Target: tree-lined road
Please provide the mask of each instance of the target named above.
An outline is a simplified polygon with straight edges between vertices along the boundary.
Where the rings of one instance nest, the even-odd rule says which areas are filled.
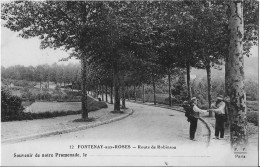
[[[194,155],[193,150],[197,150],[196,146],[205,151],[207,147],[208,137],[209,133],[204,124],[199,121],[196,135],[197,141],[193,141],[189,140],[189,124],[185,118],[184,113],[168,109],[127,102],[127,106],[135,111],[132,115],[122,120],[115,122],[88,129],[59,135],[48,137],[11,144],[2,144],[2,164],[15,165],[19,164],[28,165],[38,164],[45,165],[80,165],[84,164],[89,165],[104,165],[108,164],[115,165],[138,165],[145,163],[163,165],[175,156],[199,156],[207,155],[204,151]],[[108,146],[123,145],[131,146],[131,149],[91,149],[86,147],[86,145],[104,145]],[[52,153],[55,157],[55,153],[68,154],[79,153],[82,157],[84,153],[89,155],[85,158],[62,158],[42,157],[44,153],[44,156],[50,156]],[[18,158],[14,157],[14,154],[29,154],[35,155],[37,153],[41,154],[40,158]],[[147,148],[146,146],[150,147],[153,145],[159,145],[163,146],[176,147],[176,149],[155,149]],[[155,159],[151,160],[151,157],[158,157]],[[139,144],[143,148],[138,148]],[[186,159],[181,158],[183,162]],[[99,161],[101,157],[103,161]]]
[[[144,143],[163,143],[167,144],[174,143],[185,144],[190,143],[194,144],[198,143],[207,145],[209,133],[204,124],[199,121],[196,135],[197,141],[189,141],[189,124],[186,119],[186,118],[182,112],[161,108],[139,104],[132,103],[128,102],[127,106],[135,111],[134,114],[127,118],[120,121],[101,126],[98,127],[61,135],[44,138],[32,141],[28,141],[20,143],[16,143],[23,145],[27,143],[30,144],[35,142],[40,144],[45,142],[52,141],[74,141],[78,140],[93,141],[99,140],[123,143],[135,142]]]
[[[93,91],[98,94],[110,87],[110,92],[114,94],[114,112],[120,112],[120,98],[124,108],[126,88],[133,87],[132,96],[136,97],[135,86],[142,86],[142,95],[145,99],[145,84],[153,85],[154,103],[156,103],[156,84],[165,83],[164,80],[167,76],[168,82],[169,103],[171,107],[173,90],[180,98],[175,101],[191,100],[191,95],[199,96],[204,93],[195,90],[191,83],[190,72],[192,68],[205,69],[207,73],[207,97],[201,96],[201,101],[207,101],[210,108],[213,92],[217,95],[225,95],[230,97],[231,103],[228,107],[231,127],[231,146],[241,145],[243,149],[247,144],[247,121],[245,88],[244,55],[249,56],[251,47],[258,44],[258,17],[259,3],[255,1],[229,0],[228,2],[214,1],[161,1],[101,2],[83,1],[63,2],[59,1],[55,2],[49,1],[36,2],[32,1],[4,3],[1,9],[3,25],[13,31],[19,32],[19,36],[25,38],[38,37],[41,41],[40,47],[43,49],[48,48],[61,48],[72,53],[63,61],[74,57],[81,60],[81,66],[82,114],[83,119],[88,119],[87,100],[87,91]],[[221,69],[225,63],[225,84],[221,91],[211,90],[211,67]],[[56,82],[60,80],[72,82],[79,78],[69,77],[53,77],[44,77],[46,72],[44,66],[38,66],[37,73],[39,77],[28,76],[23,78],[36,79],[37,83],[44,80]],[[173,74],[178,81],[183,75],[187,76],[186,83],[178,87],[172,87]],[[162,129],[160,118],[154,123],[146,118],[144,124],[151,127],[158,126]],[[168,120],[165,128],[178,125],[183,129],[182,124],[177,121],[171,125]],[[112,133],[118,134],[120,139],[120,130],[111,128]],[[69,72],[78,71],[69,67],[64,76],[68,76]],[[133,123],[138,125],[138,120],[134,119]],[[158,92],[166,92],[162,88]],[[120,89],[122,89],[122,98],[120,94]],[[154,117],[158,115],[149,113]],[[139,128],[146,128],[141,125]],[[161,84],[157,87],[165,86]]]
[[[12,144],[2,144],[2,165],[29,165],[40,164],[45,166],[52,165],[63,165],[67,166],[80,165],[104,165],[108,164],[113,165],[173,165],[210,165],[208,164],[222,165],[231,164],[242,165],[248,162],[256,162],[249,159],[241,164],[233,157],[233,153],[226,152],[223,146],[218,144],[213,149],[207,148],[209,132],[203,123],[198,120],[198,128],[196,134],[197,141],[193,141],[189,140],[189,124],[185,118],[184,113],[168,109],[127,102],[127,106],[135,110],[131,116],[119,121],[80,131],[33,140],[26,141]],[[129,145],[131,149],[102,149],[96,147],[97,145],[109,146],[122,145]],[[151,147],[152,145],[171,146],[176,147],[176,149],[155,149],[147,148],[146,146]],[[14,154],[32,154],[33,158],[16,158]],[[77,152],[81,157],[58,157],[62,154],[76,154]],[[39,158],[34,157],[36,153],[40,154]],[[222,161],[225,157],[231,162]],[[95,145],[96,148],[90,148],[90,145]],[[137,148],[140,144],[143,148]],[[218,154],[221,150],[222,154]]]

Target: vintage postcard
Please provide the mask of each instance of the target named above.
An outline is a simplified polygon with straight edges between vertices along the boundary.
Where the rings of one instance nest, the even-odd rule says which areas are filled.
[[[255,0],[245,1],[240,0],[214,1],[177,0],[176,1],[1,1],[1,165],[6,166],[259,166],[259,103],[259,65],[258,50],[259,2]]]

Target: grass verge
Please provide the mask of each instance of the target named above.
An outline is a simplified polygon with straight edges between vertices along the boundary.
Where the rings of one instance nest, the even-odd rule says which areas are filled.
[[[49,110],[45,111],[41,108],[39,108],[39,111],[27,112],[21,111],[17,112],[13,112],[7,115],[7,114],[1,117],[1,121],[3,122],[12,121],[31,120],[38,119],[52,118],[62,116],[73,115],[82,113],[81,112],[81,110],[69,110],[65,111],[64,109],[60,110],[59,109],[59,108],[52,109],[54,110]],[[94,99],[90,98],[89,97],[87,101],[88,111],[90,112],[98,110],[103,108],[107,108],[108,107],[106,103],[104,102],[95,101]],[[81,104],[80,102],[79,106]]]

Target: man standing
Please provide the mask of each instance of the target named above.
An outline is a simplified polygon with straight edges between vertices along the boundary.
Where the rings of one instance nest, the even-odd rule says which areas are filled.
[[[196,129],[197,129],[197,124],[199,116],[199,113],[204,113],[208,111],[206,110],[202,110],[197,107],[197,98],[195,97],[193,97],[190,102],[190,104],[189,106],[187,102],[184,102],[183,106],[186,112],[185,111],[185,115],[188,119],[188,122],[190,122],[190,131],[189,129],[190,140],[193,140],[194,141]]]
[[[184,101],[182,107],[184,108],[185,112],[185,116],[187,117],[187,121],[190,122],[190,118],[191,112],[190,113],[191,109],[190,111],[190,106],[188,102],[189,101]]]
[[[215,124],[215,138],[213,139],[219,139],[219,135],[220,135],[220,139],[223,139],[224,137],[224,125],[227,120],[227,116],[225,111],[226,107],[226,105],[222,96],[218,96],[220,97],[217,97],[217,101],[214,103],[213,103],[211,107],[214,109],[209,109],[209,111],[215,112],[216,123]]]

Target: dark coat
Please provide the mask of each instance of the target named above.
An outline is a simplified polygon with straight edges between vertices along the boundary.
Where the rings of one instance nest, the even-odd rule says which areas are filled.
[[[187,117],[187,121],[190,122],[190,121],[194,116],[195,113],[193,109],[193,105],[183,105],[182,107],[184,108],[185,112],[185,116]]]

